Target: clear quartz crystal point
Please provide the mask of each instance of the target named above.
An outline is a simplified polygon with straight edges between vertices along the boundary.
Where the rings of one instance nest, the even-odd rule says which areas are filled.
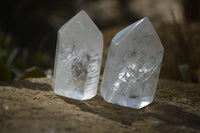
[[[159,76],[160,69],[164,51],[164,49],[159,38],[150,21],[147,17],[146,17],[129,26],[124,29],[117,34],[112,40],[107,59],[100,91],[103,98],[108,102],[124,106],[138,109],[150,104],[153,100],[155,93],[157,85],[157,81]]]
[[[97,92],[99,79],[100,69],[102,57],[103,47],[103,35],[94,23],[84,11],[80,11],[80,12],[60,28],[58,34],[55,62],[53,82],[53,86],[55,94],[71,98],[80,100],[84,100],[89,99],[95,96]]]

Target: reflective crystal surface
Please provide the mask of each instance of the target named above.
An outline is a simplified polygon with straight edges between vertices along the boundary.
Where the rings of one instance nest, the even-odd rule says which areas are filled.
[[[58,34],[56,53],[55,61],[54,74],[53,85],[55,93],[62,96],[69,97],[74,99],[83,100],[89,99],[95,96],[97,92],[102,57],[103,47],[103,38],[102,34],[97,27],[85,12],[81,11],[69,21],[60,28]]]
[[[146,17],[129,26],[124,29],[117,34],[112,40],[107,59],[100,91],[103,98],[108,102],[118,104],[124,106],[138,109],[150,104],[153,100],[157,86],[157,82],[159,75],[164,50],[160,40],[149,19]]]

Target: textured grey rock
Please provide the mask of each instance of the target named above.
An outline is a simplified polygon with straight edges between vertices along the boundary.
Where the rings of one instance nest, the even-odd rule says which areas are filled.
[[[172,133],[200,133],[200,125],[199,127],[200,119],[200,85],[160,79],[158,83],[158,87],[156,93],[153,104],[139,110],[117,106],[106,102],[101,98],[99,94],[94,98],[90,100],[84,101],[75,100],[67,98],[61,98],[56,96],[53,92],[51,87],[52,83],[52,79],[42,78],[28,78],[30,79],[12,81],[0,82],[0,133],[26,133],[99,133]]]
[[[97,27],[85,12],[81,11],[69,21],[60,28],[58,34],[58,40],[57,44],[56,53],[54,73],[54,78],[53,82],[54,92],[59,95],[72,98],[74,99],[83,100],[89,99],[95,96],[97,92],[99,78],[101,62],[102,58],[103,46],[103,38],[102,34]]]
[[[124,29],[117,34],[112,40],[107,59],[101,86],[101,94],[106,101],[111,103],[115,103],[120,105],[138,109],[150,104],[153,100],[156,89],[158,79],[164,50],[160,40],[158,36],[151,23],[147,17],[145,17],[129,26]]]

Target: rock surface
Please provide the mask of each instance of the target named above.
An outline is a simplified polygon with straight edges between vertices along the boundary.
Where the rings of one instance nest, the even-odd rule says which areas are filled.
[[[200,132],[200,85],[189,84],[173,81],[169,81],[160,79],[158,85],[155,97],[154,102],[148,106],[139,110],[123,107],[116,105],[110,104],[104,101],[99,94],[91,100],[83,101],[79,101],[61,97],[54,94],[53,92],[51,79],[42,78],[32,79],[34,78],[25,80],[8,82],[0,82],[0,133],[7,133],[13,132],[18,133],[40,133],[85,132],[94,132],[101,133],[101,132],[136,133],[140,132],[145,133],[156,133],[160,132],[165,133],[187,133],[195,133]]]

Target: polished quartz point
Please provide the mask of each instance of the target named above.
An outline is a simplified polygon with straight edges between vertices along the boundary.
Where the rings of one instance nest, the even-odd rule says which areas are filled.
[[[103,98],[108,102],[124,106],[138,109],[150,104],[153,100],[155,93],[157,85],[157,81],[159,76],[160,69],[164,51],[164,49],[159,38],[150,21],[147,17],[146,17],[129,26],[124,29],[117,34],[112,40],[107,59],[100,91]]]
[[[59,29],[57,43],[55,62],[53,82],[53,86],[55,94],[71,98],[80,100],[84,100],[89,99],[95,96],[97,92],[99,79],[100,69],[102,57],[103,47],[103,38],[102,34],[94,23],[84,11],[81,11]]]

